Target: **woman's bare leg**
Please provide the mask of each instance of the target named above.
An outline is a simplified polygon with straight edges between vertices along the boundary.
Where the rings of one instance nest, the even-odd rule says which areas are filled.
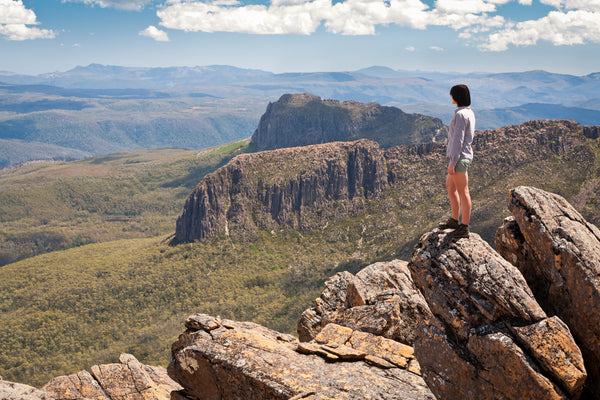
[[[456,197],[458,198],[460,206],[460,210],[462,214],[462,224],[469,225],[472,205],[470,194],[468,186],[468,176],[467,172],[456,172],[452,175],[449,175],[456,190]],[[454,209],[453,211],[453,217],[454,215]],[[451,206],[452,204],[452,198],[451,201]]]
[[[453,177],[457,174],[455,173],[452,175],[448,174],[447,177],[446,186],[451,207],[452,216],[455,220],[459,221],[460,211],[460,200],[459,193]]]

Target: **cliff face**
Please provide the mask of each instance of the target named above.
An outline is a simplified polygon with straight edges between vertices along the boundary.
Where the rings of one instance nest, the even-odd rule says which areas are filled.
[[[308,231],[320,228],[367,209],[370,222],[358,221],[359,229],[369,225],[377,225],[377,229],[365,232],[363,236],[380,236],[382,232],[406,242],[403,252],[407,258],[414,245],[414,226],[427,226],[447,217],[448,207],[444,187],[446,164],[445,145],[440,142],[398,146],[385,150],[367,139],[354,142],[338,142],[240,155],[227,165],[207,176],[191,194],[177,223],[176,241],[188,241],[224,234],[239,238],[252,238],[258,229],[275,230],[281,227],[290,227]],[[472,195],[475,203],[474,229],[489,243],[493,242],[498,219],[505,203],[504,194],[514,183],[532,185],[546,190],[569,194],[579,209],[588,207],[588,216],[595,223],[600,222],[595,211],[600,203],[596,188],[598,179],[596,172],[600,167],[600,158],[595,149],[598,139],[593,139],[598,127],[583,127],[574,121],[558,120],[554,121],[535,121],[494,130],[478,131],[474,140],[475,159],[470,170]],[[379,241],[375,245],[384,246],[390,241]]]
[[[384,149],[401,144],[412,144],[443,140],[447,134],[447,128],[439,119],[418,114],[408,114],[395,107],[387,107],[374,103],[363,103],[352,101],[323,100],[319,97],[305,93],[303,94],[284,94],[277,102],[269,104],[265,113],[261,118],[258,127],[252,137],[252,143],[260,150],[310,145],[336,141],[350,141],[364,138],[377,141]]]
[[[231,234],[239,238],[253,237],[258,228],[269,230],[282,226],[312,230],[320,227],[333,220],[350,215],[360,209],[363,200],[375,197],[387,187],[386,165],[383,151],[373,142],[363,140],[355,142],[341,142],[241,155],[233,159],[230,163],[204,178],[188,198],[182,215],[178,218],[176,228],[176,241],[190,241],[220,234]]]

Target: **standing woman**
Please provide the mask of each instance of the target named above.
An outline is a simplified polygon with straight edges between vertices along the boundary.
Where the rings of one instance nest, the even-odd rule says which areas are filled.
[[[458,106],[450,123],[447,147],[447,155],[449,159],[446,187],[451,206],[452,217],[438,226],[442,229],[453,229],[447,236],[454,238],[468,238],[471,209],[471,199],[468,186],[468,175],[467,170],[473,159],[472,142],[475,129],[475,116],[470,107],[471,103],[470,93],[467,85],[456,85],[451,88],[450,93],[452,103]],[[462,214],[462,220],[459,224],[460,214]]]

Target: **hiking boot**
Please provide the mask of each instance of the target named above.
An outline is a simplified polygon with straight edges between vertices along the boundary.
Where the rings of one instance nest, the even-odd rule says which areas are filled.
[[[438,225],[440,229],[444,230],[447,229],[457,229],[459,226],[459,221],[451,217],[445,222],[441,223]]]
[[[464,224],[460,224],[457,228],[447,234],[448,237],[453,238],[468,238],[469,236],[470,231],[469,230],[469,226]]]

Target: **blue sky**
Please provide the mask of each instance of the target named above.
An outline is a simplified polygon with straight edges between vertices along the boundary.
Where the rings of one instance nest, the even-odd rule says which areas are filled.
[[[0,71],[34,74],[62,71],[90,63],[142,67],[226,64],[275,72],[346,71],[377,65],[398,69],[452,72],[506,72],[542,69],[553,72],[581,75],[600,71],[600,0],[203,0],[0,0]]]

